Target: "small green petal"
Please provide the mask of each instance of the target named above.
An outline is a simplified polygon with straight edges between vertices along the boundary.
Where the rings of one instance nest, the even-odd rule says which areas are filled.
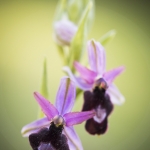
[[[116,30],[111,30],[105,34],[101,37],[99,41],[100,41],[100,43],[104,46],[108,44],[115,36],[116,34]]]

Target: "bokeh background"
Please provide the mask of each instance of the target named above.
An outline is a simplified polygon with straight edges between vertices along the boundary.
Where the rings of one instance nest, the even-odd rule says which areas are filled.
[[[33,97],[33,91],[39,91],[41,82],[43,58],[47,55],[48,67],[48,80],[50,100],[54,102],[60,79],[64,75],[61,69],[62,67],[62,62],[59,56],[52,37],[52,24],[57,0],[15,1],[0,1],[0,150],[31,150],[27,138],[22,138],[20,133],[22,126],[36,119],[37,115],[38,106]],[[115,82],[126,98],[126,102],[121,106],[115,106],[115,109],[113,113],[109,118],[109,129],[105,135],[97,136],[92,136],[85,132],[84,127],[84,123],[75,127],[81,139],[85,150],[142,150],[150,150],[150,92],[149,88],[150,82],[150,66],[149,68],[150,58],[150,4],[145,0],[132,0],[128,1],[124,0],[96,0],[96,11],[95,22],[89,36],[89,40],[91,38],[99,39],[103,34],[112,29],[116,29],[117,33],[115,39],[106,46],[107,60],[107,69],[109,69],[122,65],[126,66],[126,72],[117,78]],[[83,102],[81,95],[74,107],[74,110],[80,110]]]

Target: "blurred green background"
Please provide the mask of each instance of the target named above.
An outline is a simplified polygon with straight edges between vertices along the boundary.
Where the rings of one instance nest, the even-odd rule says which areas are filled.
[[[63,75],[61,70],[62,64],[52,37],[52,24],[57,0],[15,1],[0,1],[0,150],[31,150],[27,138],[22,138],[20,131],[24,125],[36,119],[37,115],[38,106],[33,97],[33,91],[39,91],[41,82],[42,72],[43,57],[47,55],[48,63],[48,80],[50,100],[54,102],[60,79]],[[84,123],[75,127],[81,139],[85,150],[142,150],[150,150],[150,133],[149,129],[150,125],[150,93],[149,89],[150,81],[150,69],[149,65],[150,61],[150,9],[150,4],[145,0],[132,0],[128,1],[122,0],[96,0],[96,13],[95,22],[89,36],[89,40],[91,38],[99,39],[103,34],[112,29],[117,29],[117,34],[114,40],[106,46],[107,60],[107,70],[120,65],[126,65],[126,72],[117,78],[115,82],[126,98],[126,102],[121,106],[115,106],[115,110],[109,118],[109,129],[105,135],[97,136],[92,136],[85,132],[84,127]],[[81,95],[74,108],[74,110],[80,110],[83,102]]]

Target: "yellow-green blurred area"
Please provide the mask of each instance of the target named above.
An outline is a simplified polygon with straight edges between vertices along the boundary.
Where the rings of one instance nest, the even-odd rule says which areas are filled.
[[[54,102],[60,79],[64,75],[61,69],[63,65],[52,36],[52,26],[57,0],[45,0],[27,1],[23,1],[0,1],[0,150],[29,150],[31,149],[27,138],[23,138],[20,133],[22,126],[26,125],[37,118],[37,114],[38,106],[33,96],[33,91],[39,91],[42,77],[42,67],[44,56],[47,56],[48,68],[48,80],[49,96],[51,101]],[[116,106],[113,112],[109,118],[109,127],[107,132],[105,135],[97,136],[92,136],[87,133],[84,128],[84,123],[75,127],[76,130],[81,139],[83,146],[85,150],[150,150],[150,91],[149,87],[150,83],[150,69],[149,65],[150,61],[150,22],[149,17],[150,13],[148,1],[136,0],[127,1],[123,0],[109,0],[105,1],[101,0],[96,0],[96,13],[95,22],[88,38],[93,38],[97,40],[105,33],[112,29],[116,29],[117,33],[116,37],[106,46],[107,62],[107,69],[111,69],[120,65],[124,65],[126,69],[125,73],[118,77],[115,81],[116,84],[127,100],[122,106]],[[74,110],[81,110],[83,99],[81,95],[75,105]],[[88,57],[85,53],[84,58]]]

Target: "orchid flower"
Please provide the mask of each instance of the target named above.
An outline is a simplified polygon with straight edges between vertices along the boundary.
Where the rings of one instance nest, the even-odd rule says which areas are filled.
[[[101,78],[103,78],[107,83],[108,87],[107,92],[111,98],[112,103],[114,104],[121,105],[125,100],[124,96],[120,93],[119,89],[112,83],[116,77],[122,73],[125,69],[124,66],[119,67],[106,72],[105,69],[106,65],[105,58],[105,51],[103,47],[100,43],[93,40],[88,41],[87,47],[88,49],[89,62],[91,69],[89,69],[83,66],[77,62],[74,63],[74,66],[79,73],[80,73],[80,77],[76,77],[71,71],[69,67],[65,66],[63,69],[70,77],[75,83],[76,85],[77,86],[84,91],[92,90],[97,83],[97,81]]]
[[[55,149],[59,149],[57,146],[59,145],[63,150],[63,145],[65,150],[83,150],[82,145],[79,138],[76,133],[73,127],[73,125],[79,124],[88,119],[93,117],[95,115],[95,111],[94,110],[83,112],[70,112],[74,104],[76,92],[75,91],[75,85],[69,78],[66,77],[62,78],[56,98],[56,102],[54,107],[51,103],[38,93],[36,92],[35,91],[34,96],[36,100],[37,101],[46,117],[43,118],[35,121],[23,127],[21,132],[24,137],[28,137],[29,135],[29,140],[31,145],[33,149],[38,150],[43,150],[46,148],[45,147],[50,150]]]
[[[103,47],[100,43],[93,40],[89,40],[91,41],[88,41],[87,49],[88,49],[89,62],[91,69],[89,69],[83,66],[77,62],[74,62],[74,66],[79,73],[81,77],[76,77],[71,71],[69,67],[64,67],[63,70],[68,73],[68,74],[78,87],[84,91],[84,103],[82,111],[86,111],[88,110],[95,109],[96,111],[96,116],[90,119],[86,122],[86,128],[89,133],[94,134],[104,134],[107,128],[107,118],[113,109],[113,104],[117,104],[119,105],[123,103],[124,102],[124,98],[123,96],[118,89],[112,82],[113,82],[115,78],[123,72],[125,68],[122,66],[114,69],[107,72],[105,72],[105,68],[106,64],[105,60],[105,51]]]

